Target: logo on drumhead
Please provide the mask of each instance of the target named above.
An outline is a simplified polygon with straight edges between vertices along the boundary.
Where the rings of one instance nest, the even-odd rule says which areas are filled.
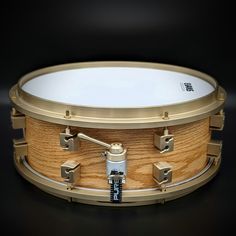
[[[185,83],[180,83],[181,87],[182,90],[188,92],[193,92],[194,90],[192,84],[188,82],[183,82]]]

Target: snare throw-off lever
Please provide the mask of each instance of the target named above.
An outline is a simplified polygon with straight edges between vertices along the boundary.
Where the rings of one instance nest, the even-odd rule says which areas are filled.
[[[109,144],[93,138],[82,133],[72,134],[71,133],[68,127],[64,133],[60,133],[60,141],[61,147],[65,150],[71,151],[75,151],[79,150],[79,145],[74,144],[80,140],[84,140],[92,142],[97,144],[106,148],[106,150],[102,153],[102,157],[106,159],[106,174],[111,188],[110,195],[111,202],[116,203],[120,203],[122,200],[122,184],[124,184],[126,180],[127,166],[127,150],[123,147],[122,143],[115,143]]]
[[[122,198],[122,184],[125,183],[126,169],[127,149],[123,148],[123,145],[120,143],[112,143],[109,149],[104,152],[103,155],[106,159],[106,171],[108,179],[108,183],[109,183],[111,187],[110,198],[112,202],[117,203],[121,202]]]

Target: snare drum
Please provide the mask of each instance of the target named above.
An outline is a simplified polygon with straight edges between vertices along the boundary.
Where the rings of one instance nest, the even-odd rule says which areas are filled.
[[[23,130],[23,138],[14,140],[14,157],[16,169],[26,179],[44,191],[70,201],[100,205],[126,206],[150,204],[168,201],[187,194],[208,182],[217,172],[220,166],[222,141],[211,139],[212,130],[222,130],[224,123],[224,114],[223,109],[226,97],[226,93],[213,78],[205,74],[194,70],[176,66],[152,63],[132,62],[92,62],[61,65],[38,70],[24,76],[19,81],[10,91],[10,96],[13,106],[11,117],[13,128]]]

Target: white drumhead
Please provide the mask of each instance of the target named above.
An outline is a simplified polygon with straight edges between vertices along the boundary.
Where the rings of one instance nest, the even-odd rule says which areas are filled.
[[[173,71],[147,68],[125,67],[95,67],[93,68],[84,68],[65,70],[41,75],[30,80],[25,83],[22,88],[26,92],[40,98],[71,105],[92,107],[99,108],[127,108],[156,107],[170,105],[178,103],[188,102],[206,96],[215,90],[214,86],[202,79],[191,75]]]

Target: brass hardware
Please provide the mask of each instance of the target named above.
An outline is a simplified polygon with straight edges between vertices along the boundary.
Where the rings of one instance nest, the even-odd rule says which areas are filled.
[[[70,119],[71,117],[71,112],[68,110],[66,110],[64,118],[65,116],[66,119]]]
[[[224,101],[226,97],[226,96],[225,92],[223,88],[219,86],[217,92],[217,99],[220,101]]]
[[[178,182],[174,183],[166,184],[166,191],[158,191],[161,189],[159,187],[157,188],[137,190],[123,190],[123,202],[119,204],[114,204],[110,202],[110,198],[109,194],[106,190],[102,190],[87,188],[81,188],[74,185],[73,191],[70,191],[65,188],[67,184],[57,181],[53,180],[43,175],[31,168],[26,159],[22,157],[22,162],[18,162],[14,157],[14,162],[17,170],[23,177],[39,188],[51,194],[55,195],[64,199],[70,199],[74,202],[77,202],[89,204],[107,206],[131,206],[144,205],[162,202],[163,201],[169,201],[185,195],[195,190],[205,184],[209,181],[215,176],[219,169],[220,165],[212,165],[212,161],[210,160],[203,170],[196,175],[188,179]]]
[[[217,83],[212,77],[200,72],[191,69],[163,64],[154,63],[128,62],[120,61],[118,62],[98,62],[78,63],[56,66],[35,71],[21,78],[17,85],[13,86],[9,94],[11,101],[16,108],[20,108],[21,112],[25,113],[31,117],[49,122],[65,125],[81,127],[109,129],[132,129],[153,128],[178,125],[196,121],[210,116],[221,110],[224,105],[226,97],[226,92]],[[121,67],[125,66],[134,67],[149,68],[179,72],[195,76],[213,85],[214,91],[206,96],[200,98],[189,102],[160,107],[140,108],[125,109],[121,108],[100,108],[76,106],[68,106],[68,104],[59,103],[46,100],[33,96],[24,91],[22,87],[26,82],[42,74],[71,69],[102,67]],[[171,119],[163,119],[163,112],[168,111],[169,115],[171,114]],[[65,110],[69,110],[68,119],[65,117]],[[216,99],[218,96],[221,100]]]
[[[15,129],[24,129],[25,127],[25,115],[24,115],[16,110],[15,108],[12,108],[11,116],[12,128]]]
[[[76,181],[79,179],[80,175],[80,163],[74,160],[67,160],[66,162],[61,165],[61,177],[65,179],[64,180],[67,184],[68,182],[68,188],[71,189]]]
[[[168,112],[164,112],[163,117],[164,120],[168,120],[169,118],[169,113]]]
[[[79,140],[77,136],[77,133],[71,133],[71,130],[67,127],[64,132],[60,133],[60,144],[63,149],[69,151],[77,151],[79,148]]]
[[[13,139],[13,145],[16,157],[27,156],[27,149],[28,145],[25,139],[23,138],[21,139]]]
[[[216,156],[221,152],[222,146],[222,141],[220,140],[212,140],[208,143],[207,150],[207,154],[211,156]]]
[[[174,150],[174,135],[170,134],[167,128],[165,128],[163,134],[159,134],[155,133],[154,136],[154,143],[155,147],[159,149],[161,154],[162,153],[169,152]]]
[[[70,115],[70,111],[68,110],[66,110],[66,114],[65,117],[69,117]]]
[[[13,142],[14,154],[16,157],[19,162],[22,156],[27,156],[27,149],[28,145],[24,137],[20,139],[13,139]],[[12,108],[11,115],[12,128],[15,129],[23,129],[23,137],[25,134],[25,115],[24,115],[16,110],[15,108]]]
[[[207,148],[207,156],[210,158],[214,158],[214,164],[216,165],[218,164],[220,159],[221,159],[222,143],[222,141],[218,140],[212,140],[208,143]]]
[[[165,162],[158,162],[153,164],[153,175],[155,182],[157,182],[158,185],[164,187],[163,185],[172,181],[172,167],[169,163]]]
[[[219,130],[219,131],[223,130],[224,127],[225,115],[222,109],[220,112],[211,116],[210,117],[210,128],[213,130]]]

